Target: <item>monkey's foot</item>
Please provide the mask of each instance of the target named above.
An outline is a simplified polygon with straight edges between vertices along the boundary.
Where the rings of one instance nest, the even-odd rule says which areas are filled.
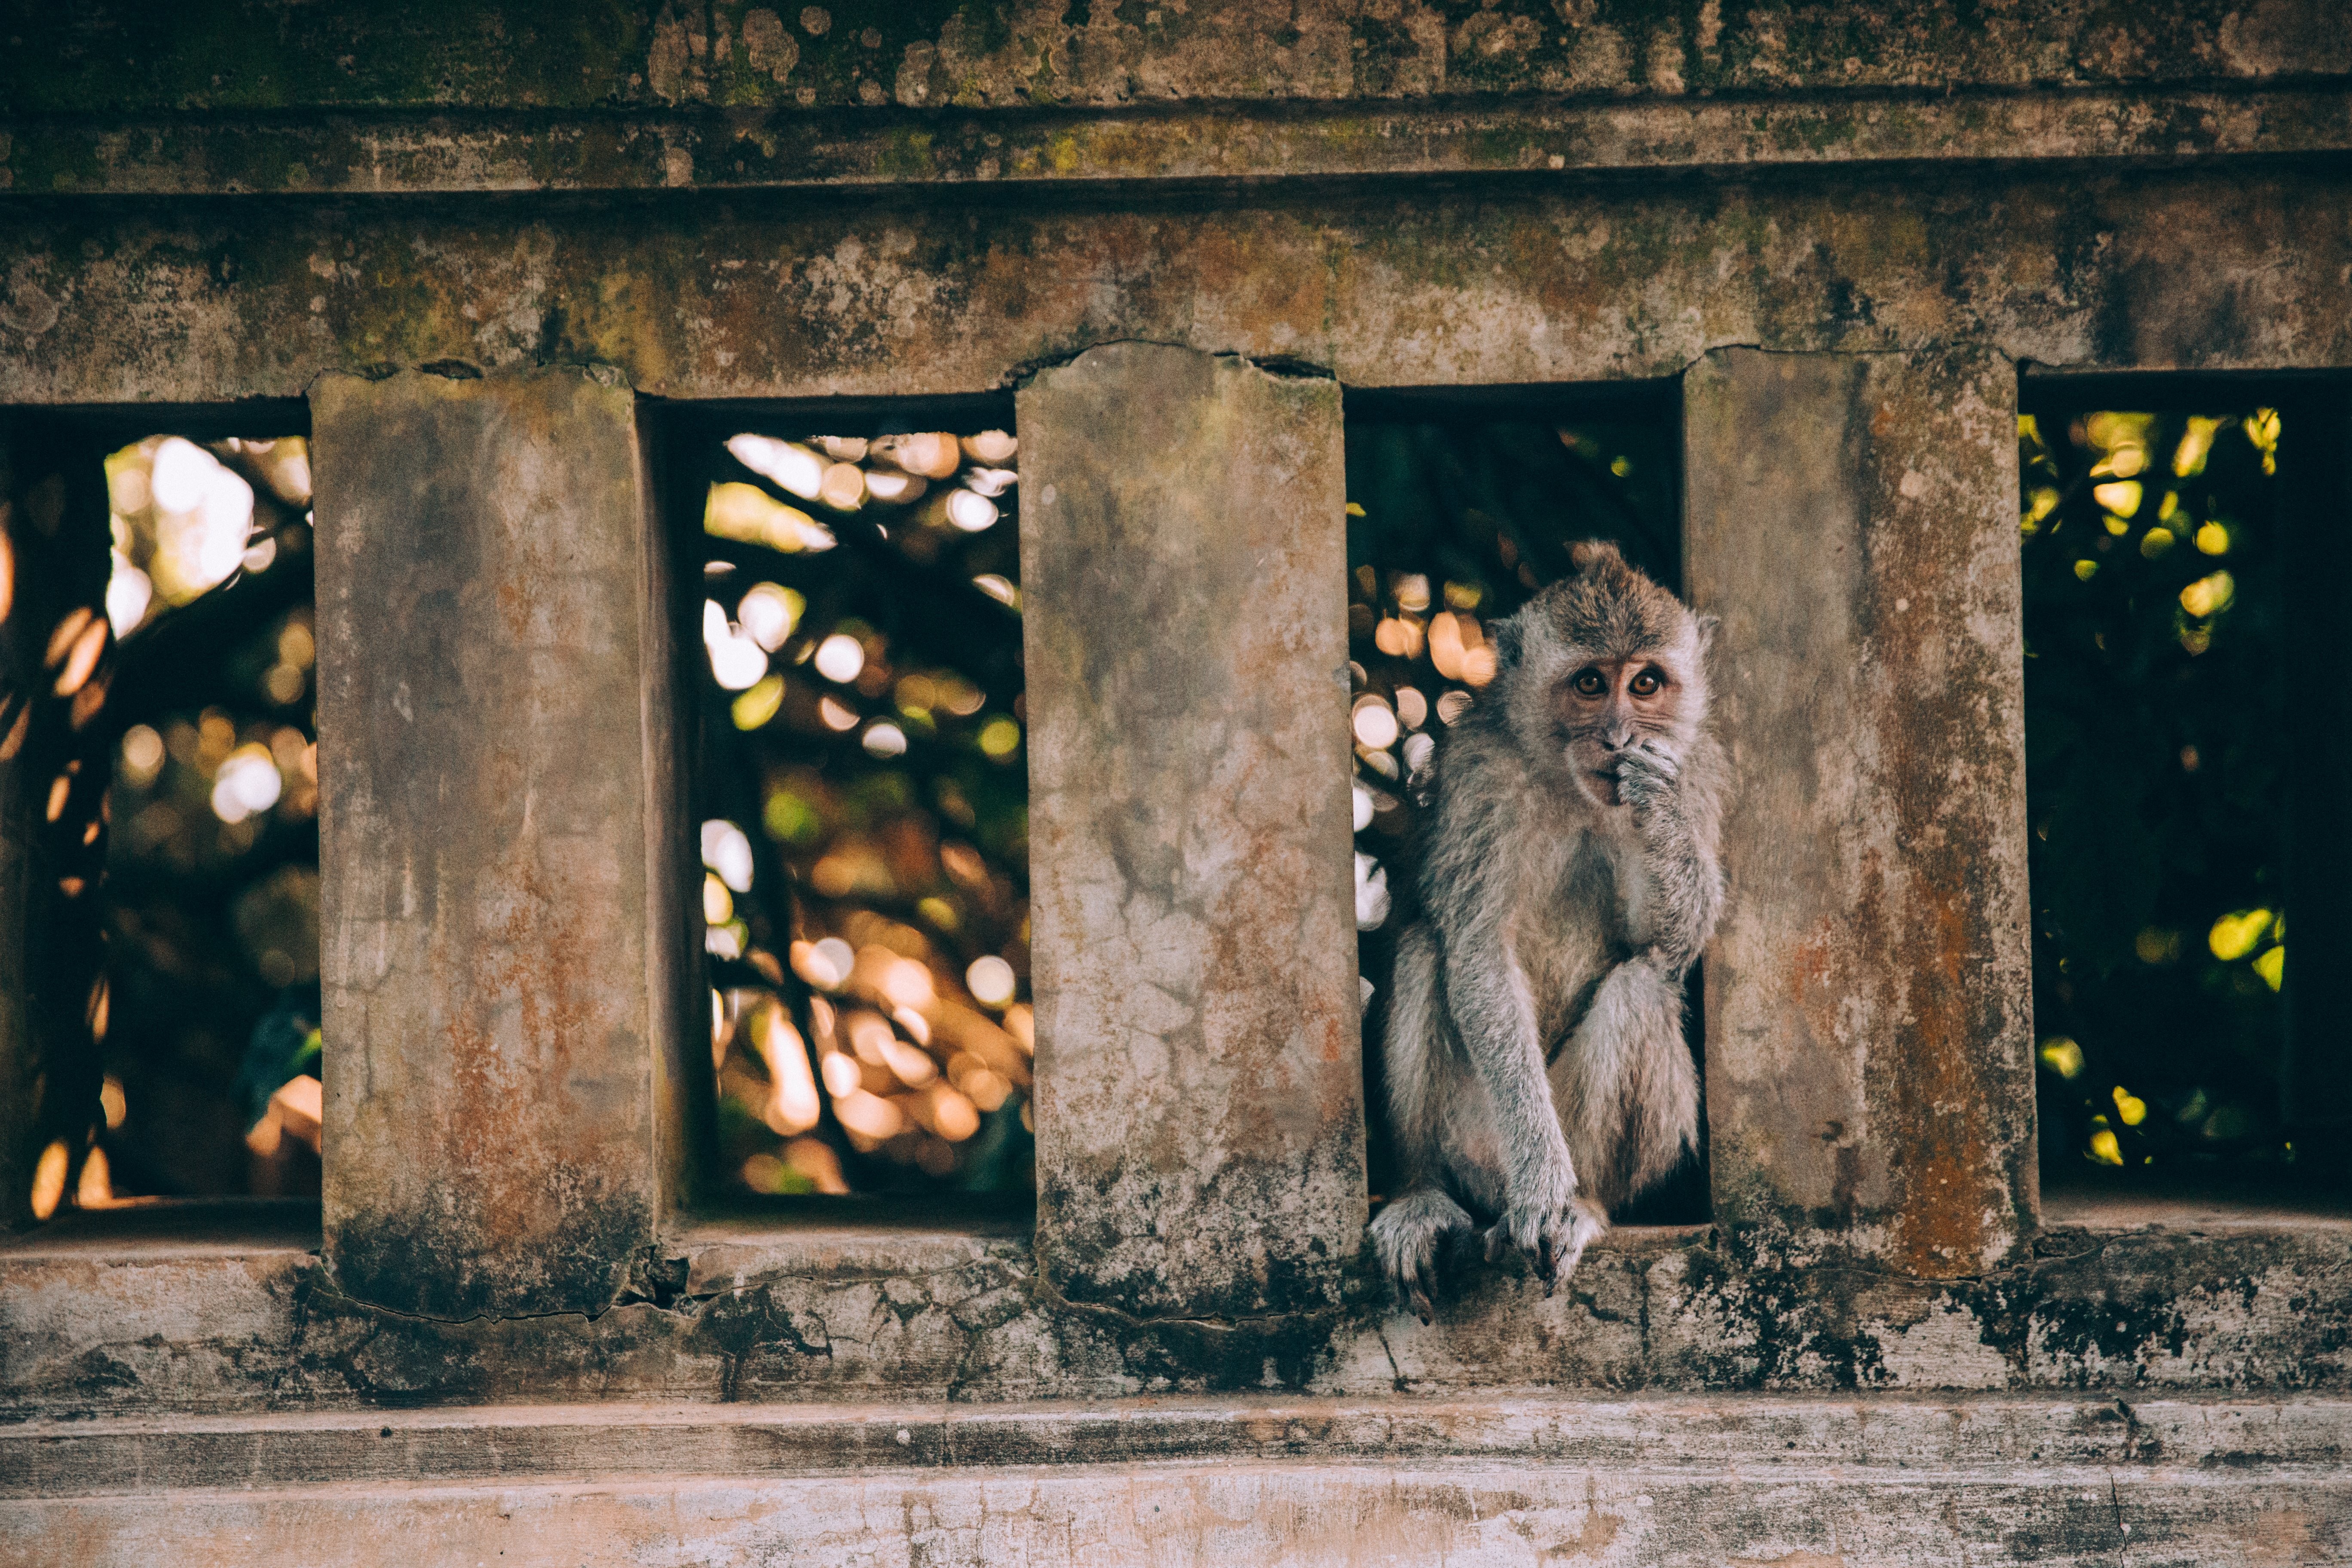
[[[1587,1198],[1573,1195],[1558,1207],[1539,1212],[1514,1207],[1486,1233],[1487,1261],[1497,1261],[1507,1249],[1515,1247],[1529,1256],[1538,1278],[1544,1280],[1546,1296],[1551,1295],[1558,1281],[1571,1274],[1587,1246],[1608,1230],[1606,1209]]]
[[[1445,1193],[1434,1187],[1422,1187],[1408,1193],[1384,1207],[1368,1227],[1383,1271],[1397,1288],[1400,1301],[1427,1323],[1433,1320],[1436,1266],[1448,1237],[1456,1232],[1467,1233],[1475,1228],[1469,1215]]]

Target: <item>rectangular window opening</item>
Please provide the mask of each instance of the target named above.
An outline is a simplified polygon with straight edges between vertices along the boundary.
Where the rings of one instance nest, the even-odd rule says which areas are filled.
[[[236,1196],[316,1198],[320,1186],[320,896],[310,459],[299,404],[211,410],[152,409],[16,416],[12,458],[10,691],[0,748],[28,776],[31,881],[25,953],[30,1031],[47,1069],[36,1119],[32,1213],[38,1219],[157,1199]]]
[[[2020,424],[2026,748],[2034,1027],[2042,1185],[2059,1205],[2116,1194],[2315,1195],[2336,1185],[2347,1163],[2341,1130],[2352,1114],[2352,1005],[2336,956],[2352,932],[2352,846],[2341,804],[2352,745],[2352,657],[2344,648],[2341,599],[2352,565],[2338,450],[2348,407],[2341,389],[2310,378],[2054,377],[2028,381]]]
[[[726,1209],[877,1197],[950,1213],[1025,1210],[1034,1194],[1025,744],[1015,447],[1010,395],[677,410],[664,430],[665,488],[678,552],[679,609],[693,626],[683,742],[700,856],[698,904],[712,1067],[703,1191]]]
[[[1349,392],[1346,405],[1349,600],[1359,961],[1365,994],[1369,1184],[1377,1202],[1394,1184],[1379,1056],[1398,933],[1413,919],[1424,774],[1447,730],[1493,675],[1492,624],[1572,570],[1569,547],[1581,539],[1607,539],[1663,587],[1681,592],[1680,433],[1675,383],[1589,388],[1537,387]],[[1624,1224],[1679,1224],[1705,1220],[1708,1211],[1701,1117],[1701,1156],[1614,1218]],[[1702,984],[1696,970],[1686,984],[1687,1036],[1703,1070]]]

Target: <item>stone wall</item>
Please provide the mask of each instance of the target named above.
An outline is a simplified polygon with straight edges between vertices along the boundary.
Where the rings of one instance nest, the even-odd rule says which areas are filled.
[[[47,432],[103,413],[300,400],[317,457],[329,1097],[326,1204],[90,1212],[0,1246],[0,1548],[23,1562],[226,1561],[1355,1561],[2301,1563],[2352,1556],[2352,1221],[2301,1205],[2045,1204],[2033,1170],[2013,434],[2021,377],[2086,371],[2334,372],[2352,365],[2352,42],[2319,0],[2093,5],[1345,0],[1089,7],[247,4],[190,16],[141,5],[12,9],[0,22],[0,497],[17,561],[37,558]],[[1428,1325],[1397,1313],[1361,1257],[1363,1108],[1347,931],[1340,449],[1347,388],[1671,383],[1683,424],[1685,583],[1721,620],[1722,716],[1743,789],[1727,836],[1734,900],[1706,973],[1713,1222],[1615,1234],[1550,1298],[1510,1261],[1464,1280]],[[952,394],[1017,390],[1036,827],[1040,1209],[1028,1219],[713,1213],[697,1203],[683,1086],[698,1056],[663,527],[651,504],[656,403]],[[58,1072],[16,997],[0,1010],[0,1175],[18,1171]],[[0,760],[0,977],[26,963],[37,780]],[[503,935],[520,909],[576,918],[575,960],[542,967]],[[1222,552],[1246,551],[1265,586],[1245,615],[1214,592]],[[597,746],[542,767],[547,726],[590,726]]]

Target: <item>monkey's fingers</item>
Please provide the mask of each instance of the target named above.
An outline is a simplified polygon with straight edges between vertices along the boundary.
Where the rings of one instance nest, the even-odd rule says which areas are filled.
[[[1425,1327],[1433,1322],[1433,1304],[1430,1289],[1434,1282],[1425,1268],[1416,1272],[1408,1283],[1408,1297],[1410,1305]]]
[[[1548,1298],[1552,1295],[1556,1280],[1555,1261],[1551,1237],[1548,1231],[1539,1237],[1538,1247],[1537,1272],[1545,1283],[1545,1293]]]

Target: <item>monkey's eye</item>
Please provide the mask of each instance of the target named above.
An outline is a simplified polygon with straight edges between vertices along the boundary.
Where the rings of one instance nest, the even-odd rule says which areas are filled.
[[[1601,674],[1596,669],[1589,668],[1579,672],[1573,677],[1571,684],[1576,691],[1586,697],[1596,697],[1604,693],[1607,684]]]
[[[1644,697],[1654,694],[1664,684],[1660,672],[1654,668],[1648,668],[1638,673],[1629,684],[1629,690],[1635,696]]]

